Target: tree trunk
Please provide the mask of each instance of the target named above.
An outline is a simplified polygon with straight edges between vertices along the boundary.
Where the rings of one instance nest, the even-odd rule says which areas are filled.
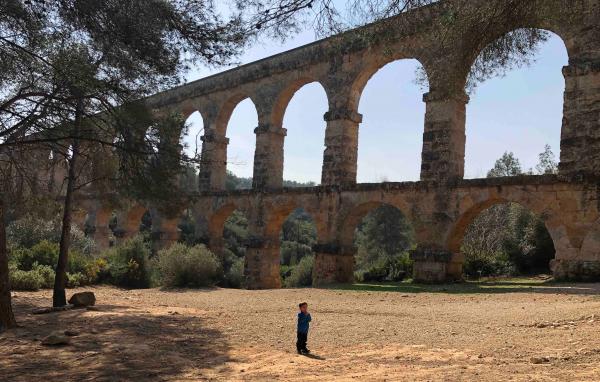
[[[60,240],[58,264],[57,264],[53,295],[53,307],[61,307],[67,305],[66,292],[68,256],[70,245],[73,202],[73,196],[77,175],[76,167],[79,154],[79,140],[78,136],[81,130],[83,110],[83,100],[80,98],[77,103],[74,125],[71,157],[67,164],[69,164],[66,193],[64,201],[61,236]]]
[[[4,205],[2,201],[0,201],[0,332],[16,326],[16,323],[12,309],[11,298],[11,294],[9,284],[8,253],[6,239],[6,230],[4,218]]]

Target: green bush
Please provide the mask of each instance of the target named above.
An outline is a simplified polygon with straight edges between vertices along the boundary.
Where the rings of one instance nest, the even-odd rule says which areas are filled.
[[[12,269],[9,274],[9,283],[12,290],[31,291],[36,291],[40,289],[44,284],[44,280],[42,276],[39,272],[35,271],[25,271],[17,269]]]
[[[284,280],[284,285],[287,287],[303,287],[312,286],[312,274],[314,262],[314,256],[307,256],[302,258],[299,262],[293,269],[289,277]]]
[[[181,243],[177,243],[169,248],[159,251],[156,262],[162,284],[168,287],[203,287],[215,285],[222,278],[222,268],[220,263],[213,253],[208,250],[204,245],[197,245],[193,247],[189,247]]]
[[[366,269],[355,272],[355,280],[362,282],[382,282],[387,280],[388,273],[389,271],[387,267],[387,261],[383,260],[379,260]]]
[[[53,288],[55,279],[55,273],[54,269],[50,266],[46,265],[40,265],[36,263],[33,267],[31,271],[38,273],[43,281],[40,287],[47,289]]]
[[[244,259],[237,259],[231,266],[225,274],[224,286],[231,288],[243,288],[245,280],[244,273]]]
[[[516,267],[513,263],[511,263],[505,254],[489,254],[483,253],[467,252],[465,255],[465,261],[463,265],[463,271],[466,276],[470,278],[476,279],[480,277],[497,276],[511,276],[519,274]]]
[[[82,286],[89,285],[90,281],[87,276],[79,272],[75,273],[67,273],[67,287],[70,288],[76,288]]]
[[[103,256],[106,260],[108,264],[106,281],[121,287],[134,289],[139,288],[148,288],[150,285],[150,273],[148,261],[150,253],[150,249],[141,236],[137,236],[127,240],[122,244],[107,251]]]
[[[391,257],[380,258],[368,268],[359,270],[355,272],[355,280],[362,282],[382,282],[387,281],[398,282],[403,280],[412,274],[412,262],[409,257],[407,252]]]
[[[308,245],[297,242],[289,241],[283,241],[281,244],[280,255],[281,253],[281,263],[284,265],[296,265],[303,257],[309,256],[313,254],[312,247]]]
[[[58,244],[50,242],[46,240],[42,240],[42,241],[34,245],[30,248],[19,248],[11,250],[11,259],[17,262],[20,270],[28,271],[32,269],[34,264],[45,265],[55,268],[57,263],[59,254],[59,248]]]
[[[59,243],[61,234],[61,224],[60,217],[50,220],[41,219],[32,215],[27,215],[8,224],[7,229],[7,241],[10,248],[31,248],[44,241],[55,243]],[[85,254],[89,254],[93,252],[95,244],[92,238],[86,237],[84,232],[75,226],[71,226],[71,248]]]

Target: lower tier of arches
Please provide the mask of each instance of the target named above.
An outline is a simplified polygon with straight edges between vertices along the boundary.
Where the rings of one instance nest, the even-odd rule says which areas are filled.
[[[280,267],[280,249],[282,225],[289,215],[300,208],[311,217],[316,233],[316,241],[312,246],[315,257],[312,284],[345,283],[353,281],[356,249],[354,243],[355,231],[360,221],[370,212],[384,205],[394,207],[402,212],[414,231],[415,246],[411,250],[414,281],[441,282],[462,279],[464,258],[461,247],[467,228],[482,211],[499,203],[517,203],[541,219],[553,243],[555,254],[551,267],[556,279],[600,280],[600,191],[597,180],[575,180],[549,175],[467,180],[451,184],[440,184],[424,182],[361,184],[344,187],[322,187],[287,189],[270,192],[258,192],[250,190],[195,195],[185,210],[187,214],[206,225],[202,239],[218,256],[224,252],[223,230],[225,222],[234,211],[240,211],[247,219],[247,237],[245,241],[245,275],[247,287],[252,289],[281,288]],[[178,220],[182,212],[169,211],[168,218],[152,207],[130,204],[134,206],[118,212],[119,240],[135,235],[140,226],[140,219],[147,210],[152,212],[152,230],[161,248],[179,240]],[[105,207],[100,199],[90,196],[79,201],[79,215],[95,221],[94,235],[100,248],[109,245],[106,235],[111,208]]]

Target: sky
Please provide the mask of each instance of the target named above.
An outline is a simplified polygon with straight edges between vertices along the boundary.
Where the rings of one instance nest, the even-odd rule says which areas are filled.
[[[563,41],[553,33],[536,56],[536,60],[531,66],[511,71],[505,77],[491,79],[478,86],[467,105],[465,178],[482,178],[504,152],[513,152],[520,161],[524,170],[534,168],[545,145],[549,143],[558,161],[564,87],[563,66],[568,65],[568,55]],[[399,60],[385,66],[371,78],[362,94],[358,109],[364,118],[359,128],[358,167],[357,181],[361,183],[388,181],[414,181],[419,179],[425,107],[421,97],[427,90],[415,83],[415,73],[420,64],[415,60]],[[285,113],[283,127],[287,129],[284,150],[284,179],[320,183],[325,131],[323,116],[327,109],[327,96],[319,83],[304,85],[295,95]],[[257,125],[257,115],[253,103],[248,99],[238,104],[229,122],[226,135],[230,139],[227,168],[238,176],[251,177],[255,143],[254,129]],[[250,48],[240,57],[239,62],[244,64],[315,41],[314,32],[306,31],[295,36],[284,43],[268,41]],[[185,140],[193,151],[196,132],[201,130],[202,118],[196,113],[189,118],[190,130]],[[210,70],[206,68],[195,68],[186,78],[190,82],[227,69]]]

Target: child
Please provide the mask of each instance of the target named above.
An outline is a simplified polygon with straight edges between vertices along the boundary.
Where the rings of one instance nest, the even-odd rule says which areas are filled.
[[[306,346],[307,342],[307,338],[309,327],[309,323],[311,320],[311,316],[308,312],[308,305],[305,301],[299,304],[300,313],[298,313],[297,334],[297,341],[296,346],[299,354],[309,354],[310,352]]]

